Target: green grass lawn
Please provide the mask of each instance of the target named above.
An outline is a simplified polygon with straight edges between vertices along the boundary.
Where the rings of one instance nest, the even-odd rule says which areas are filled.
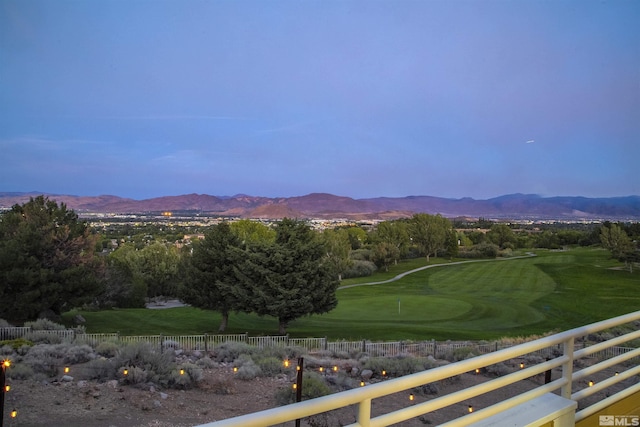
[[[604,250],[579,248],[563,252],[537,251],[538,256],[519,259],[505,259],[456,264],[440,259],[432,260],[430,265],[441,264],[408,275],[399,280],[382,284],[346,287],[352,285],[388,280],[403,272],[426,266],[426,259],[410,260],[391,267],[389,271],[366,278],[344,280],[338,294],[338,307],[329,313],[302,318],[290,323],[289,332],[292,337],[327,337],[331,339],[409,340],[492,339],[507,336],[526,336],[556,330],[564,330],[634,311],[640,310],[640,273],[616,270],[620,265]],[[218,313],[186,307],[161,310],[136,309],[70,312],[63,315],[68,322],[74,314],[80,313],[87,319],[87,332],[119,332],[126,335],[216,333],[220,317]],[[268,335],[277,332],[277,319],[244,314],[232,314],[227,333],[248,333],[252,335]]]

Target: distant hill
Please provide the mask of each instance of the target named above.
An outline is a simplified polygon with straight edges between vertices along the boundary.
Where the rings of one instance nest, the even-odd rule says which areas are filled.
[[[393,198],[386,197],[358,199],[323,193],[314,193],[303,196],[284,198],[272,198],[243,195],[220,197],[202,194],[192,194],[177,196],[168,196],[142,200],[137,200],[110,195],[96,196],[81,196],[50,194],[44,195],[80,213],[150,213],[167,211],[180,212],[196,212],[204,214],[248,218],[266,218],[275,219],[285,217],[303,218],[388,219],[408,217],[416,213],[441,214],[446,217],[468,217],[496,219],[519,219],[594,220],[598,219],[621,220],[640,220],[640,196],[601,198],[571,197],[545,197],[527,194],[512,194],[485,200],[478,200],[470,198],[453,199],[428,196],[412,196]],[[42,193],[0,192],[0,208],[8,208],[16,204],[21,204]]]

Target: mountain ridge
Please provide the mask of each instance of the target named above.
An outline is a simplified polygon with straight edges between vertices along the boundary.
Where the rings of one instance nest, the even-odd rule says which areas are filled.
[[[30,198],[42,195],[65,205],[79,213],[112,213],[116,214],[149,213],[168,211],[193,212],[224,216],[277,219],[285,216],[299,218],[391,219],[408,217],[416,213],[440,214],[446,217],[478,217],[502,219],[613,220],[640,220],[640,196],[635,195],[603,198],[591,198],[580,196],[563,196],[543,197],[538,195],[517,193],[504,195],[488,199],[476,199],[465,197],[459,199],[430,196],[382,197],[356,199],[327,193],[311,193],[303,196],[285,197],[266,197],[241,194],[233,196],[216,196],[196,193],[174,196],[165,196],[139,200],[112,195],[86,196],[51,194],[36,192],[0,192],[0,208],[9,208],[14,205],[28,202]]]

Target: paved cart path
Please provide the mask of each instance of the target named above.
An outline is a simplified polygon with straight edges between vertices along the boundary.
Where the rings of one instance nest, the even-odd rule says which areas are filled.
[[[399,280],[408,275],[427,269],[431,268],[463,264],[481,262],[504,261],[534,257],[537,255],[528,251],[527,255],[505,258],[486,259],[461,261],[439,264],[434,264],[421,267],[401,273],[394,277],[383,281],[371,282],[348,285],[338,287],[337,290],[345,289],[362,286],[369,286],[390,283]]]

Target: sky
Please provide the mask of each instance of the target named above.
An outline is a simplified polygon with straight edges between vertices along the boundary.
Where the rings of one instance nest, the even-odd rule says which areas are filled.
[[[138,199],[195,193],[225,196],[240,194],[273,197],[290,197],[322,192],[357,198],[420,196],[485,199],[515,193],[561,196],[610,197],[640,194],[640,1],[628,0],[321,0],[0,0],[0,191],[39,192],[93,196],[107,194]]]

